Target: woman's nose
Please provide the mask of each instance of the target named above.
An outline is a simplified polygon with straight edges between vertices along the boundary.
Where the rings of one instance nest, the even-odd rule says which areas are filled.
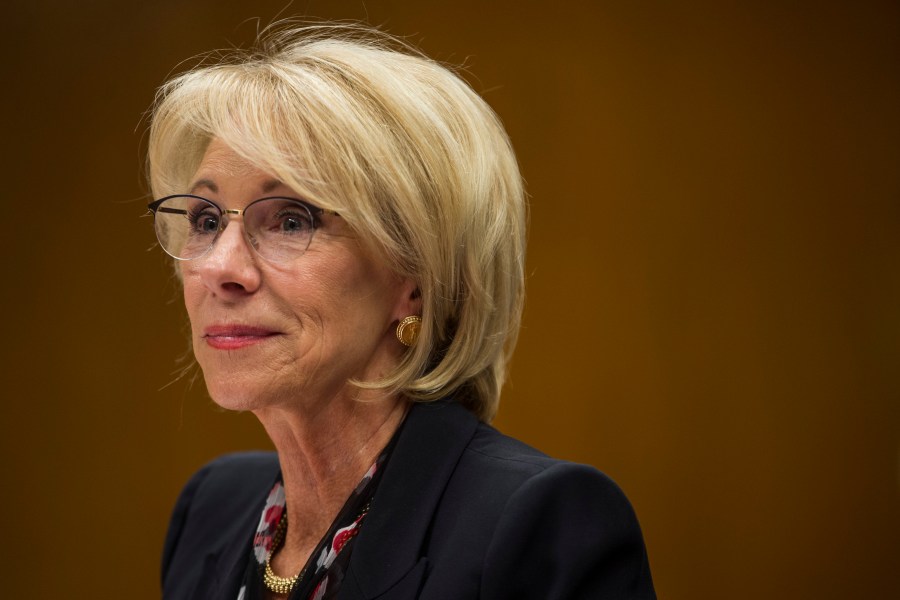
[[[260,287],[261,275],[254,251],[249,245],[243,233],[243,223],[230,220],[218,236],[211,249],[203,256],[193,261],[205,286],[212,292],[217,294],[234,295],[253,293]]]

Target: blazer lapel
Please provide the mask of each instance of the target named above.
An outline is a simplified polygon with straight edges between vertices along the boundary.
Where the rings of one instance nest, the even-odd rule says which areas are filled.
[[[217,559],[214,571],[218,576],[218,580],[207,588],[208,592],[207,600],[236,600],[247,564],[247,560],[252,543],[266,500],[280,473],[280,469],[276,463],[274,470],[261,475],[260,479],[268,483],[261,489],[265,490],[251,511],[232,524],[231,528],[236,534],[229,536],[230,541],[222,550]],[[260,486],[254,486],[254,490]],[[250,532],[249,538],[246,532]]]
[[[348,568],[338,596],[339,600],[359,600],[375,598],[394,586],[406,575],[421,581],[425,574],[426,559],[420,560],[428,531],[440,499],[462,453],[474,434],[478,424],[477,419],[465,408],[453,402],[434,402],[425,404],[415,404],[410,410],[373,500],[371,509],[355,543]]]

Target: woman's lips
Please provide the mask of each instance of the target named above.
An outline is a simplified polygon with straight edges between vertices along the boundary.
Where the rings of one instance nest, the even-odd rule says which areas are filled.
[[[202,337],[211,348],[223,350],[235,350],[259,343],[278,334],[277,332],[264,328],[251,326],[233,325],[226,326],[212,326],[205,329]]]

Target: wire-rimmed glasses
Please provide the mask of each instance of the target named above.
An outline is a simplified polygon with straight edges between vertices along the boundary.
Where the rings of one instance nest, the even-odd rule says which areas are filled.
[[[284,262],[303,254],[308,247],[324,210],[295,198],[283,197],[265,197],[252,202],[243,209],[226,209],[203,197],[194,195],[173,195],[156,200],[147,206],[153,214],[157,239],[166,253],[179,260],[191,260],[204,256],[212,247],[233,216],[242,216],[245,239],[258,254],[267,260],[275,262]]]

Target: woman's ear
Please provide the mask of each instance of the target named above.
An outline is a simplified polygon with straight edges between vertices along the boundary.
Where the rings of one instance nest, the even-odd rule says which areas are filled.
[[[400,320],[413,315],[421,316],[422,312],[422,297],[421,292],[416,281],[409,278],[403,278],[401,282],[399,299],[396,312],[394,316],[396,320]]]

